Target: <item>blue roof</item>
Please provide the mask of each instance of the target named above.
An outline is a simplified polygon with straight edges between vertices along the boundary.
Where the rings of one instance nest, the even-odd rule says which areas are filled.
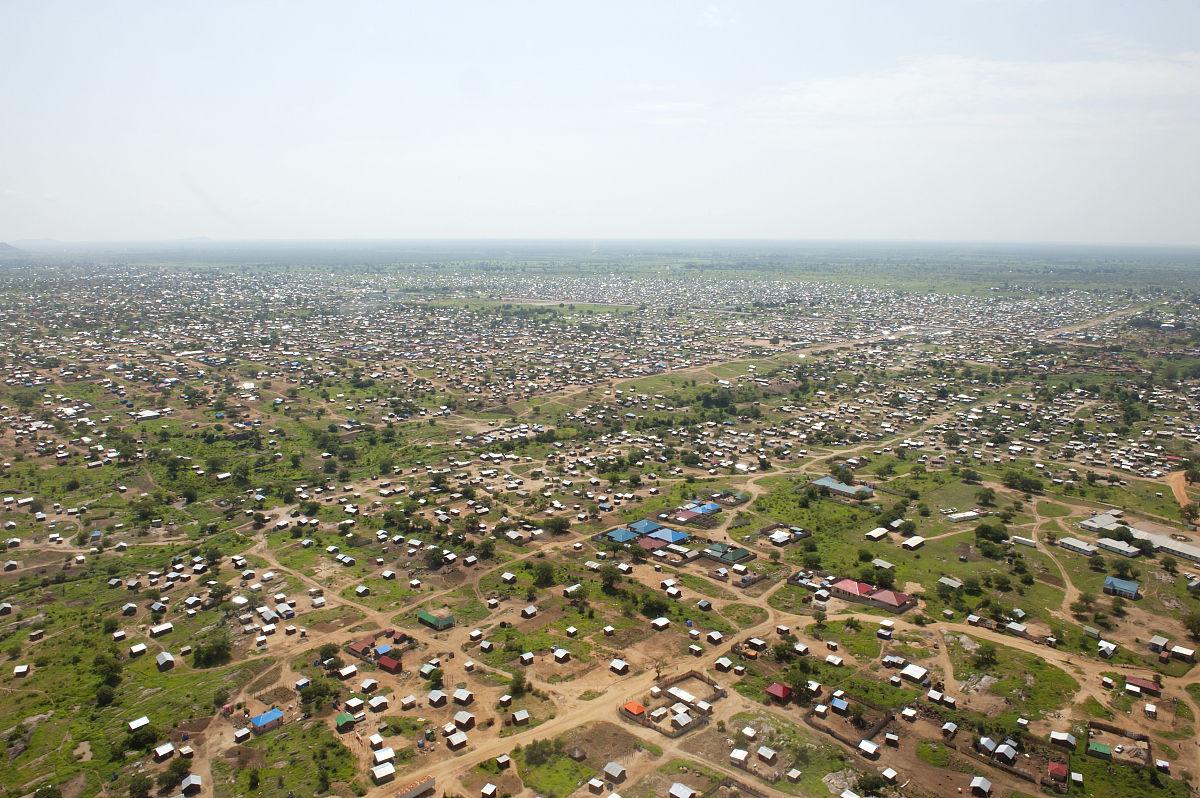
[[[391,650],[391,644],[382,644],[375,647],[376,654],[381,655],[385,654]]]
[[[669,543],[678,543],[687,541],[689,536],[686,533],[665,527],[661,527],[647,536],[649,537],[665,541]]]
[[[710,502],[698,507],[698,511],[705,514],[709,514],[717,512],[721,509],[720,505]]]
[[[1136,581],[1121,579],[1110,575],[1105,577],[1104,587],[1131,594],[1137,594],[1139,591],[1139,585]]]
[[[629,529],[620,527],[608,531],[606,535],[609,539],[617,543],[626,543],[636,539],[638,535]]]
[[[630,524],[630,528],[640,535],[646,535],[661,528],[661,525],[656,522],[649,519],[643,519]]]
[[[257,716],[251,718],[251,723],[257,727],[266,726],[273,722],[282,718],[284,713],[278,708],[273,708]]]

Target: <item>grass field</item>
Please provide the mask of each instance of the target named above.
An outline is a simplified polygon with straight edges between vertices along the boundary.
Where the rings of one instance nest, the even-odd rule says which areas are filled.
[[[798,725],[773,712],[763,711],[737,713],[730,720],[729,727],[738,731],[735,737],[742,742],[742,747],[748,747],[748,743],[740,733],[740,729],[749,726],[758,732],[755,745],[767,745],[775,749],[780,755],[780,762],[784,769],[796,768],[802,772],[801,780],[794,782],[785,779],[775,783],[774,788],[794,795],[805,796],[822,794],[825,786],[821,780],[824,775],[853,765],[846,754]]]
[[[986,676],[995,680],[987,689],[989,693],[1003,698],[1006,708],[992,716],[997,725],[1013,727],[1018,717],[1039,719],[1066,706],[1079,688],[1079,684],[1067,673],[1036,656],[1001,645],[994,645],[995,663],[983,664],[958,637],[947,636],[947,650],[950,655],[955,677],[960,683]],[[969,638],[972,646],[979,646],[981,640]]]
[[[544,757],[534,755],[531,760],[529,745],[513,750],[513,757],[517,762],[521,779],[526,787],[547,798],[564,798],[573,792],[582,784],[595,775],[595,771],[583,764],[572,759],[560,751],[554,752]]]
[[[251,794],[274,798],[301,795],[315,795],[330,791],[330,786],[339,783],[361,790],[364,785],[358,781],[354,756],[334,735],[323,721],[311,720],[303,723],[293,723],[252,740],[248,747],[262,755],[262,764],[257,767],[233,768],[227,762],[218,760],[213,763],[214,791],[217,798],[232,798]],[[251,789],[252,778],[257,786]]]

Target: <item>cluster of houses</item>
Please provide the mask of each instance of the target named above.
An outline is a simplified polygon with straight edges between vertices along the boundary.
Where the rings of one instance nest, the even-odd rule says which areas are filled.
[[[820,577],[801,570],[789,578],[789,582],[813,591],[813,605],[820,610],[829,599],[834,598],[875,607],[897,613],[901,613],[917,605],[913,596],[887,588],[878,588],[868,583],[848,578]]]
[[[706,699],[696,695],[678,684],[656,685],[651,687],[647,701],[631,700],[620,706],[620,714],[624,717],[673,736],[706,724],[714,709],[714,703],[725,693],[714,685],[710,695]]]
[[[155,762],[160,763],[172,759],[176,754],[185,759],[191,759],[194,755],[194,751],[190,745],[184,744],[177,748],[173,742],[166,740],[152,748],[152,756]],[[180,792],[184,795],[195,795],[203,790],[203,778],[198,774],[188,773],[179,785]],[[127,722],[126,728],[129,733],[137,733],[144,729],[151,728],[151,723],[148,716],[143,715]]]
[[[625,526],[616,527],[602,534],[603,539],[611,543],[621,545],[636,545],[648,552],[653,553],[662,550],[690,560],[696,556],[685,544],[691,539],[688,533],[662,525],[652,519],[642,519]]]
[[[386,629],[375,635],[369,635],[347,644],[346,651],[353,656],[363,661],[372,663],[385,672],[395,674],[402,672],[402,653],[404,646],[410,643],[411,639],[405,634],[392,629]]]

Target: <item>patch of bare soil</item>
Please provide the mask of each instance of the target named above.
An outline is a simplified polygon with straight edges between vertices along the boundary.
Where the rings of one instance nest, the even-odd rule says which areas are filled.
[[[224,758],[233,763],[236,769],[251,767],[262,767],[265,762],[262,752],[255,749],[240,745],[236,745],[226,750],[223,754]]]
[[[85,740],[78,744],[73,751],[73,755],[77,760],[85,762],[92,760],[92,752],[90,742]]]
[[[758,598],[777,585],[784,573],[782,571],[771,573],[765,578],[741,590],[744,597],[749,598]]]
[[[247,688],[246,692],[252,694],[269,686],[274,684],[280,678],[282,671],[282,666],[275,665],[251,683]]]
[[[713,781],[706,776],[689,767],[684,766],[680,772],[666,773],[655,771],[638,781],[628,793],[635,798],[649,798],[666,795],[674,782],[681,782],[700,793],[706,793],[713,787]],[[626,794],[626,789],[620,789],[621,794]]]
[[[441,576],[445,588],[455,587],[467,581],[467,575],[462,569],[456,569],[444,572]]]
[[[201,733],[205,731],[212,721],[212,717],[205,717],[192,720],[180,724],[176,727],[176,731],[193,735]]]
[[[717,731],[715,727],[711,726],[698,733],[691,733],[684,738],[681,747],[687,752],[694,755],[699,762],[727,762],[730,748],[728,744],[729,734]]]
[[[75,776],[59,787],[63,798],[77,798],[83,791],[87,784],[87,777],[85,773],[80,773]]]
[[[635,650],[652,662],[661,660],[665,666],[669,666],[679,661],[680,642],[685,636],[669,631],[648,633],[644,630],[640,630],[640,636]]]
[[[844,769],[844,770],[832,772],[825,775],[822,780],[831,794],[839,795],[855,786],[858,778],[856,771],[852,769]]]
[[[954,548],[954,553],[956,557],[966,557],[968,561],[975,561],[981,558],[975,553],[972,545],[964,542]]]
[[[279,685],[272,689],[257,696],[256,699],[269,706],[275,706],[284,705],[290,702],[295,696],[295,692]]]
[[[979,648],[979,644],[974,639],[967,635],[964,634],[955,636],[951,635],[946,635],[946,639],[948,644],[952,638],[955,643],[963,648],[967,653],[972,654]]]
[[[965,694],[973,694],[986,693],[992,685],[996,683],[998,679],[990,675],[975,675],[964,681],[960,682],[960,691]]]
[[[483,786],[489,782],[496,785],[500,795],[520,795],[525,787],[516,772],[515,766],[511,766],[498,775],[488,774],[482,774],[473,769],[463,782],[468,795],[478,795]]]
[[[646,632],[644,628],[632,627],[615,632],[613,636],[604,638],[604,644],[619,650],[626,650],[638,643],[646,638]]]
[[[570,750],[576,747],[580,748],[585,755],[584,762],[598,770],[611,761],[619,761],[632,755],[638,750],[638,738],[626,730],[611,722],[601,721],[582,726],[574,729],[564,736],[564,750]]]

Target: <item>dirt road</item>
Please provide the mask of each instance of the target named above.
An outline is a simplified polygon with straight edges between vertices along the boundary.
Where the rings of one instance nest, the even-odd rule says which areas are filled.
[[[1187,493],[1187,484],[1185,471],[1175,471],[1167,476],[1167,483],[1170,487],[1175,498],[1181,509],[1192,503],[1190,498]]]

